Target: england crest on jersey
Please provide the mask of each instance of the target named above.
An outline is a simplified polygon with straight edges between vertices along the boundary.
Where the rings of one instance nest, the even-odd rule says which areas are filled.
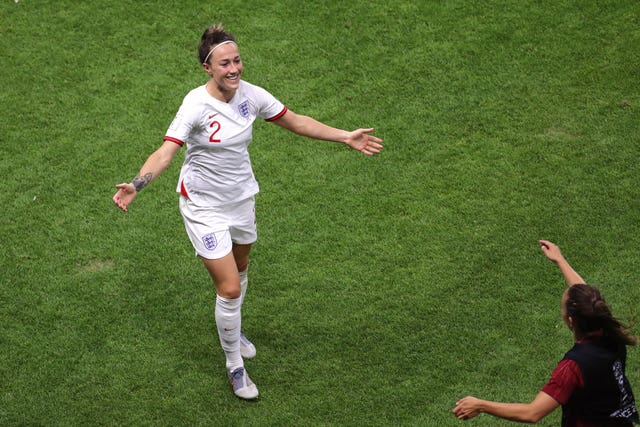
[[[248,100],[244,101],[238,105],[238,110],[240,114],[243,118],[248,118],[250,115],[249,107],[249,103]]]
[[[216,237],[214,233],[210,233],[202,237],[203,242],[207,250],[211,250],[210,251],[215,249],[217,245],[217,241]]]

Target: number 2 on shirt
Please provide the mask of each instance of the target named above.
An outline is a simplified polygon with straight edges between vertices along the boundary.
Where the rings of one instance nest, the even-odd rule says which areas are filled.
[[[213,129],[213,131],[210,135],[209,140],[212,143],[220,143],[221,141],[220,139],[216,139],[215,136],[219,131],[221,126],[219,122],[218,121],[214,121],[208,126]]]

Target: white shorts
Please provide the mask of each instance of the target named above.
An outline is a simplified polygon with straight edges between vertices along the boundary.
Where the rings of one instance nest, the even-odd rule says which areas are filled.
[[[181,196],[179,201],[180,211],[183,217],[185,228],[195,250],[196,254],[206,259],[219,259],[230,253],[232,249],[232,243],[243,244],[251,244],[257,240],[257,231],[255,211],[255,198],[251,197],[240,202],[216,207],[202,207],[194,205],[189,199]]]

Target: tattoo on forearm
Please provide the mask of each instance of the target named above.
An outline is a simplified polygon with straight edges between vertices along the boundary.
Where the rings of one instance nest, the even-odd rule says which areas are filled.
[[[140,191],[150,183],[152,179],[152,173],[147,173],[142,177],[141,178],[139,174],[133,179],[132,183],[136,189],[136,193]]]

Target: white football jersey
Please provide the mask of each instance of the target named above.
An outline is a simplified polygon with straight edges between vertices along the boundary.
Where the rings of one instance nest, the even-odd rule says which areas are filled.
[[[248,147],[252,139],[252,124],[259,117],[269,121],[275,120],[286,113],[286,107],[268,92],[260,87],[241,81],[233,99],[228,103],[217,100],[208,93],[204,85],[194,89],[187,94],[164,138],[180,145],[188,145],[178,184],[177,191],[187,195],[194,204],[201,206],[217,206],[243,200],[256,194],[260,190],[251,166]]]

